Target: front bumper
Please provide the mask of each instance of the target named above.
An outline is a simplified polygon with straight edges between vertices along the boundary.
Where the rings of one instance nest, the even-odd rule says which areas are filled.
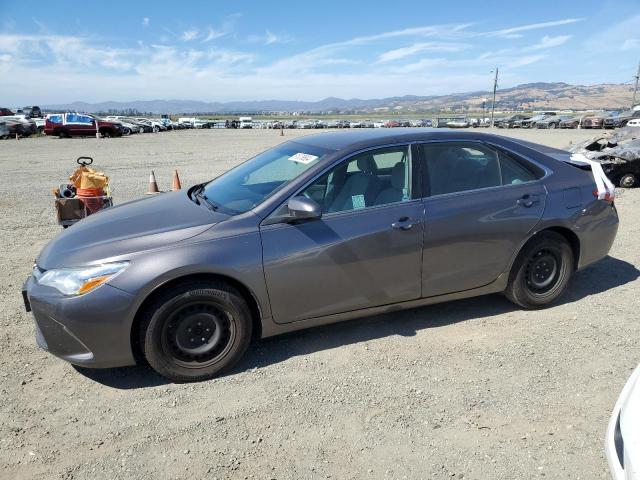
[[[41,348],[58,357],[75,365],[98,368],[116,367],[135,364],[131,343],[130,333],[133,315],[133,296],[106,283],[88,294],[75,297],[66,297],[53,288],[39,285],[30,275],[23,287],[26,308],[32,311],[35,323],[36,342]]]
[[[640,379],[640,367],[638,367],[631,376],[620,395],[613,410],[607,429],[605,443],[605,451],[613,480],[640,480],[640,469],[636,468],[640,459],[636,456],[640,443],[636,425],[639,418],[638,404],[631,399],[634,394],[634,388]],[[621,427],[621,422],[627,422],[627,428]]]

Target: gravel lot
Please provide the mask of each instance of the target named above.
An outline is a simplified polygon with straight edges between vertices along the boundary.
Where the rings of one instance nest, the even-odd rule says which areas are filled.
[[[62,229],[55,224],[51,190],[72,173],[77,155],[89,155],[110,175],[116,203],[139,197],[146,191],[149,171],[154,169],[162,190],[170,187],[172,169],[179,169],[184,186],[210,178],[263,149],[306,132],[286,131],[284,139],[276,132],[210,130],[138,135],[119,139],[68,139],[40,138],[0,142],[0,213],[2,218],[0,252],[0,292],[2,296],[0,348],[0,477],[53,479],[205,478],[259,479],[350,478],[582,479],[609,478],[602,443],[609,414],[626,379],[640,360],[639,285],[640,190],[622,191],[617,202],[622,223],[610,257],[576,275],[562,304],[543,311],[523,312],[497,295],[363,319],[265,340],[258,344],[232,374],[206,383],[171,385],[144,367],[82,372],[36,348],[31,316],[25,313],[19,289],[40,249]],[[560,147],[593,135],[590,131],[533,131],[501,132]]]

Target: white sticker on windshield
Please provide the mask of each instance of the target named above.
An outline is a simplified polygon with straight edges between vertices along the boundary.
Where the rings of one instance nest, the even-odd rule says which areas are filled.
[[[361,209],[366,207],[364,195],[360,194],[356,195],[351,196],[352,201],[353,209]]]
[[[289,160],[298,163],[305,164],[305,165],[310,163],[317,159],[318,157],[310,154],[300,153],[302,152],[293,155],[293,156],[289,157]]]

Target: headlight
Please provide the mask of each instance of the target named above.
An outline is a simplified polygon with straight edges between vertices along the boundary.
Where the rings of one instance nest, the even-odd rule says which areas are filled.
[[[123,271],[127,266],[129,262],[119,262],[81,268],[68,268],[54,269],[42,272],[36,267],[34,267],[34,277],[37,283],[41,285],[53,287],[63,294],[69,296],[81,295],[90,292]]]

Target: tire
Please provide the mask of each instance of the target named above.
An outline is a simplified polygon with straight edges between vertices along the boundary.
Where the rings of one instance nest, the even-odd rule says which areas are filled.
[[[180,284],[162,293],[144,312],[140,333],[141,350],[150,366],[159,374],[175,382],[199,381],[209,379],[230,368],[243,356],[249,345],[252,334],[252,322],[250,309],[242,296],[236,289],[222,282],[205,282],[199,281]]]
[[[619,186],[623,188],[631,188],[636,186],[638,182],[638,180],[634,174],[625,174],[620,178],[619,182]]]
[[[550,123],[549,126],[550,129],[554,129],[556,128],[556,124],[554,123]]]
[[[158,128],[160,127],[154,126],[152,131],[154,132],[152,133],[158,133],[160,129]]]
[[[562,235],[549,231],[545,231],[535,236],[526,244],[518,255],[511,270],[505,294],[510,301],[526,309],[537,309],[545,307],[551,304],[563,294],[569,282],[574,269],[574,256],[570,245]]]

